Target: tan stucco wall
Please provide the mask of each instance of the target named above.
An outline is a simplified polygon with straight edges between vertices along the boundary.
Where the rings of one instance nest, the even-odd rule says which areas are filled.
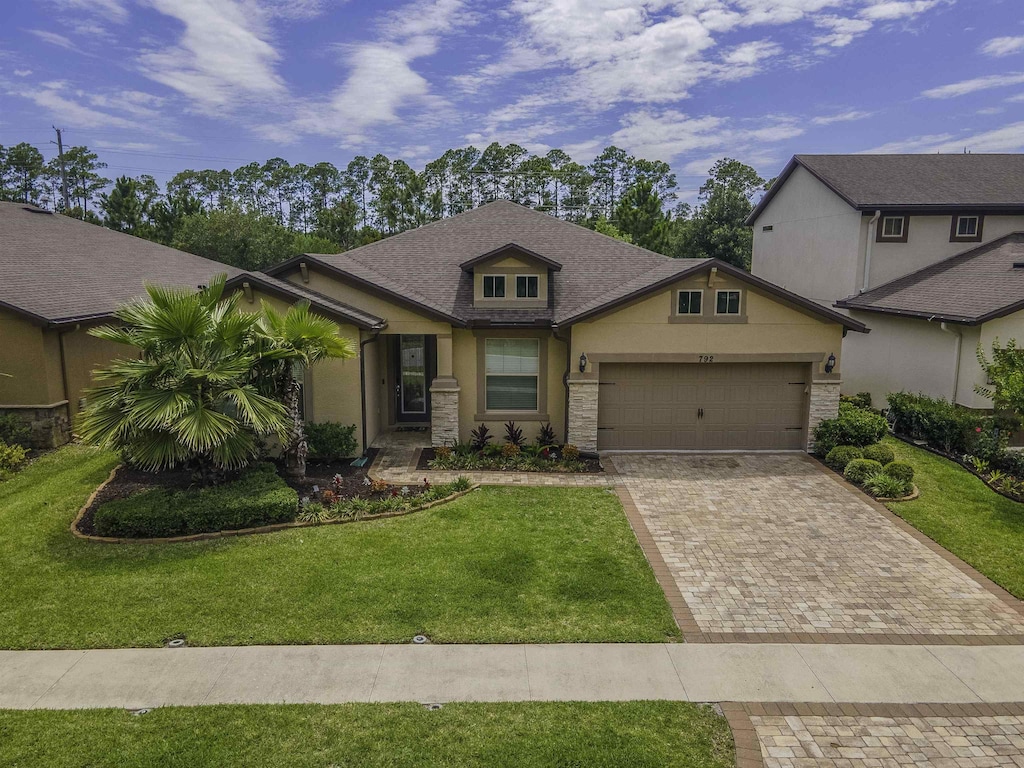
[[[471,430],[481,422],[474,417],[481,415],[478,411],[479,384],[478,351],[479,335],[470,330],[453,329],[453,369],[460,386],[459,403],[459,436],[461,441],[469,441]],[[538,331],[529,335],[547,339],[545,390],[547,401],[546,415],[559,438],[563,440],[566,390],[563,384],[566,362],[566,345],[545,331]],[[535,438],[543,422],[534,416],[525,415],[515,418],[517,425],[522,427],[526,438],[531,441]],[[497,442],[503,440],[505,419],[483,419]],[[499,330],[490,331],[491,337],[524,335],[514,333],[502,334]]]
[[[678,290],[707,288],[708,279],[705,275],[679,282],[654,295],[594,320],[573,325],[571,360],[576,361],[582,352],[588,355],[615,354],[771,355],[784,356],[802,354],[836,355],[837,361],[836,372],[840,371],[842,330],[839,324],[817,318],[749,288],[748,284],[728,276],[719,276],[704,300],[705,323],[668,323]],[[736,289],[742,291],[746,309],[746,322],[715,322],[712,316],[714,290]],[[594,363],[589,366],[593,374]]]
[[[136,356],[134,348],[92,337],[85,328],[79,328],[64,334],[65,365],[69,391],[69,407],[72,418],[78,413],[85,398],[84,390],[94,385],[93,372],[98,369],[107,367],[113,360]],[[47,331],[47,336],[53,336],[53,343],[57,344],[58,333],[54,331]]]
[[[41,327],[18,315],[6,310],[0,310],[0,372],[10,376],[0,376],[0,405],[48,405],[65,399],[60,361],[60,352],[56,337],[50,337]]]
[[[523,259],[510,256],[493,258],[474,267],[474,306],[486,307],[534,308],[547,306],[549,290],[548,280],[549,276],[548,267],[534,260]],[[483,278],[488,275],[504,275],[506,279],[506,294],[504,299],[486,298],[483,294]],[[516,298],[516,275],[538,275],[538,295],[535,299],[523,298]]]

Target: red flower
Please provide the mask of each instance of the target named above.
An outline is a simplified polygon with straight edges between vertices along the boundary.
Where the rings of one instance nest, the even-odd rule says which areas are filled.
[[[981,433],[982,432],[982,428],[980,427],[976,427],[976,431],[977,433]]]

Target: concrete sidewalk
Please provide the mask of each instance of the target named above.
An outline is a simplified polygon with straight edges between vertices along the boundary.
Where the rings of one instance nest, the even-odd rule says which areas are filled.
[[[557,645],[471,645],[253,646],[247,647],[65,651],[0,651],[0,708],[36,708],[145,707],[226,703],[288,703],[600,700],[658,699],[704,701],[895,703],[991,703],[1024,701],[1024,647],[738,644],[561,644]]]

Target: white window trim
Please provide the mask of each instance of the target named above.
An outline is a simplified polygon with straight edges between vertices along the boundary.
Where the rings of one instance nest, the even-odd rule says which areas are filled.
[[[703,300],[703,295],[704,291],[701,289],[682,289],[676,292],[676,301],[675,305],[676,315],[682,317],[692,317],[701,316],[704,314],[705,304]],[[700,306],[700,312],[688,312],[684,313],[679,311],[679,303],[680,295],[685,293],[686,294],[692,294],[696,293],[701,295]]]
[[[508,276],[504,274],[482,274],[481,291],[482,297],[488,299],[508,299]],[[501,278],[503,282],[503,296],[487,296],[485,287],[487,278]]]
[[[976,215],[958,215],[955,228],[955,236],[959,238],[972,238],[978,236],[980,225],[980,216]],[[974,231],[969,233],[960,233],[960,221],[974,219]]]
[[[906,227],[906,216],[883,216],[880,230],[882,239],[894,240],[903,238]],[[900,230],[898,234],[885,234],[885,222],[890,220],[898,220],[900,223]]]
[[[715,316],[738,316],[742,314],[742,302],[743,300],[742,291],[737,289],[719,289],[715,291]],[[738,294],[737,308],[736,312],[718,312],[719,296],[724,293],[734,293]]]
[[[539,274],[514,274],[515,279],[514,281],[516,289],[512,298],[523,300],[538,300],[540,297],[540,290],[541,282]],[[529,278],[531,277],[536,278],[537,282],[537,296],[524,296],[520,297],[518,294],[518,283],[520,278]]]
[[[484,404],[485,412],[504,413],[509,412],[536,413],[540,407],[540,396],[541,380],[540,366],[541,344],[540,339],[527,339],[507,337],[488,337],[484,342],[484,369],[483,374],[484,396]],[[538,371],[534,374],[522,373],[492,373],[487,370],[487,344],[491,341],[522,341],[524,340],[533,341],[536,346]],[[487,385],[489,377],[524,377],[533,376],[537,383],[535,394],[534,407],[525,409],[511,408],[492,409],[488,408]]]

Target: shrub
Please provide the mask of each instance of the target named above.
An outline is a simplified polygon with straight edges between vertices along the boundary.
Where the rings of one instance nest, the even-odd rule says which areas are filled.
[[[493,439],[486,424],[482,423],[471,431],[471,447],[476,451],[483,451],[487,446],[489,441]]]
[[[544,447],[548,447],[556,445],[557,440],[555,432],[550,423],[545,423],[540,428],[539,434],[536,439],[537,445]]]
[[[326,506],[319,502],[309,502],[303,506],[297,517],[300,522],[315,523],[324,523],[334,518],[335,514],[332,508]]]
[[[841,396],[841,402],[845,402],[858,408],[865,409],[870,409],[872,405],[872,400],[870,392],[861,392],[853,395],[847,395]]]
[[[24,420],[12,413],[0,414],[0,443],[5,443],[11,446],[19,446],[25,448],[31,448],[31,428]]]
[[[327,461],[337,460],[352,457],[357,453],[357,441],[355,436],[356,424],[346,425],[334,422],[324,422],[318,423],[306,422],[305,429],[310,457]]]
[[[863,451],[863,457],[877,461],[884,466],[895,461],[895,454],[891,448],[883,444],[878,443],[873,445],[867,446]]]
[[[580,454],[578,447],[572,444],[565,444],[562,449],[562,457],[567,462],[574,462],[579,460]]]
[[[0,473],[10,472],[18,468],[27,458],[27,450],[20,445],[15,444],[10,445],[0,439]]]
[[[909,483],[913,481],[915,473],[913,466],[908,463],[900,461],[893,461],[884,465],[884,473]]]
[[[296,519],[298,510],[297,494],[276,473],[272,464],[259,464],[235,481],[218,486],[177,491],[164,488],[152,488],[127,498],[106,503],[96,510],[94,524],[97,532],[103,536],[119,537],[154,538],[238,529],[288,522]]]
[[[923,440],[936,449],[957,454],[968,452],[981,455],[971,446],[986,429],[993,426],[991,419],[983,414],[941,399],[903,392],[888,395],[890,417],[895,432],[914,439]],[[987,454],[981,458],[991,458]]]
[[[501,448],[501,456],[505,458],[511,458],[520,455],[521,449],[519,445],[513,442],[506,442]]]
[[[865,484],[868,479],[882,472],[882,467],[879,462],[869,459],[862,458],[852,460],[846,467],[844,471],[844,477],[855,484],[861,485]]]
[[[863,457],[863,453],[859,447],[855,446],[844,445],[835,447],[829,451],[825,458],[825,464],[835,470],[842,472],[850,461]]]
[[[816,452],[824,456],[837,445],[850,445],[862,447],[878,442],[888,431],[888,424],[884,417],[873,412],[857,408],[847,403],[840,403],[838,418],[823,420],[815,429],[814,433]]]
[[[909,494],[911,490],[910,484],[906,481],[882,472],[871,476],[865,480],[864,485],[867,490],[874,496],[882,498],[900,498]]]
[[[521,448],[525,445],[525,440],[523,436],[523,431],[521,427],[517,427],[514,421],[510,421],[505,424],[505,439],[506,443],[516,446],[517,448]]]

